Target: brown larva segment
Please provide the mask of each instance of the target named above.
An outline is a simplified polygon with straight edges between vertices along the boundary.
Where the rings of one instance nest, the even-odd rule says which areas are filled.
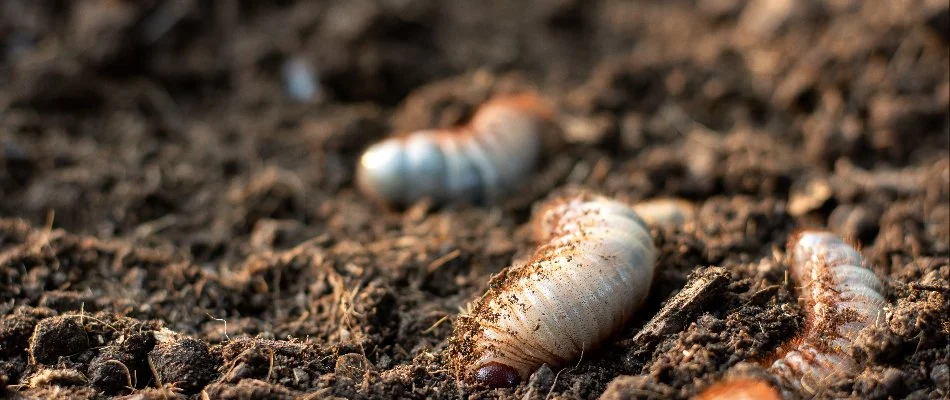
[[[542,243],[527,264],[509,268],[474,305],[470,314],[460,316],[457,322],[450,352],[457,376],[493,387],[513,385],[518,381],[498,378],[513,373],[522,381],[544,363],[557,367],[575,362],[586,352],[590,352],[625,324],[646,298],[653,277],[656,251],[645,223],[625,204],[592,194],[582,194],[548,201],[535,215],[533,222],[536,239]]]
[[[503,195],[519,185],[534,167],[540,153],[543,129],[551,118],[551,111],[537,95],[528,93],[492,99],[481,106],[467,125],[450,129],[420,131],[384,140],[369,147],[361,157],[356,176],[357,187],[366,195],[388,204],[406,205],[428,197],[437,202],[465,201],[475,203],[490,203],[498,201]]]
[[[881,315],[886,302],[882,295],[883,284],[873,272],[864,266],[864,260],[856,249],[832,233],[823,231],[804,231],[792,237],[788,247],[791,262],[790,271],[801,291],[800,297],[805,303],[806,324],[801,342],[772,364],[770,370],[787,382],[791,387],[813,393],[841,379],[852,377],[862,369],[850,355],[850,349],[855,338],[862,329],[875,323]]]

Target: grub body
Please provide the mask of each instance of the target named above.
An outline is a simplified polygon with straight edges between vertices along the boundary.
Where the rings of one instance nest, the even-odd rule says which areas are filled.
[[[528,263],[510,268],[500,282],[475,303],[472,314],[460,317],[453,342],[457,375],[491,386],[510,386],[512,382],[483,378],[516,374],[523,381],[544,363],[559,368],[574,363],[623,327],[647,296],[654,273],[656,250],[645,223],[625,204],[595,195],[584,194],[550,201],[536,213],[533,221],[535,237],[541,244]]]
[[[521,184],[534,167],[539,157],[542,144],[542,133],[550,117],[550,111],[535,94],[521,94],[495,98],[481,105],[467,125],[448,129],[419,131],[386,139],[369,147],[361,157],[356,174],[357,187],[366,195],[385,204],[407,205],[428,197],[438,203],[458,201],[478,204],[495,202]]]
[[[832,233],[821,231],[803,231],[790,240],[788,251],[791,261],[790,272],[800,290],[800,298],[804,303],[806,318],[805,328],[800,343],[771,365],[770,370],[792,387],[811,393],[815,393],[838,380],[855,376],[862,368],[853,358],[850,351],[854,340],[861,330],[879,320],[886,302],[882,295],[883,285],[879,278],[865,266],[864,260],[857,250]]]

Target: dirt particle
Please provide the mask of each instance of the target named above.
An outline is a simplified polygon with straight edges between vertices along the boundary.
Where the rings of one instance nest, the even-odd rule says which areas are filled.
[[[67,387],[54,385],[39,388],[29,389],[19,393],[23,398],[30,399],[58,399],[81,400],[96,400],[100,398],[96,391],[92,388],[80,386],[73,386]],[[150,400],[166,400],[171,398],[166,396],[166,398],[158,397],[151,397]]]
[[[60,357],[66,357],[78,354],[88,349],[89,341],[86,331],[79,322],[79,317],[74,315],[46,318],[38,323],[30,340],[29,349],[31,360],[35,363],[50,365],[57,363]]]
[[[544,364],[530,376],[528,383],[528,390],[522,398],[525,399],[541,399],[545,398],[554,382],[555,375],[551,368],[546,364]]]
[[[240,354],[231,362],[232,366],[227,371],[220,381],[234,384],[246,378],[264,378],[267,374],[273,361],[274,354],[272,350],[263,346],[252,346]]]
[[[863,395],[859,396],[868,399],[874,399],[903,398],[907,393],[907,388],[904,382],[907,374],[895,368],[887,368],[885,369],[873,369],[869,370],[855,378],[855,390]]]
[[[292,371],[293,375],[294,383],[299,386],[304,384],[310,381],[310,375],[304,370],[300,368],[294,368]]]
[[[184,396],[177,396],[171,393],[167,389],[161,388],[147,388],[126,396],[118,397],[122,400],[175,400],[182,399]]]
[[[821,178],[815,178],[805,181],[798,181],[803,183],[792,188],[788,204],[788,210],[791,215],[796,216],[800,216],[822,207],[827,200],[831,198],[832,190],[827,179]]]
[[[672,398],[675,392],[672,388],[662,383],[658,383],[653,379],[646,375],[638,375],[636,376],[619,376],[611,381],[600,398],[602,400],[622,400],[647,397],[648,398]]]
[[[55,312],[44,308],[18,307],[11,313],[0,318],[0,356],[6,357],[24,352],[27,348],[30,337],[36,325],[41,319],[53,316]]]
[[[950,392],[950,367],[946,364],[936,365],[931,371],[930,374],[930,378],[936,386],[945,392],[945,393]]]
[[[149,360],[162,385],[171,385],[187,394],[196,394],[216,376],[216,362],[212,357],[206,344],[199,340],[192,338],[173,339],[169,338],[159,338],[159,344],[149,354]]]
[[[330,351],[312,344],[305,344],[294,341],[282,341],[242,338],[233,340],[220,348],[224,366],[221,370],[226,371],[217,383],[236,383],[248,379],[256,379],[272,383],[278,382],[293,390],[310,391],[323,374],[332,371],[334,359]]]
[[[88,371],[90,381],[93,386],[104,393],[112,395],[128,391],[134,389],[138,379],[143,379],[149,376],[150,371],[136,371],[137,360],[131,355],[111,347],[105,349],[91,361]]]
[[[843,204],[834,209],[828,218],[828,227],[834,232],[844,237],[856,239],[862,243],[869,244],[873,242],[879,231],[879,226],[875,216],[880,214],[872,212],[869,207],[859,205]]]
[[[934,11],[933,11],[926,21],[927,25],[945,41],[950,43],[950,7],[947,7],[945,3],[943,7]]]
[[[715,267],[710,267],[696,271],[690,275],[689,280],[682,290],[665,303],[664,307],[654,316],[632,340],[639,352],[650,353],[656,346],[656,342],[667,335],[680,331],[701,311],[722,298],[731,279],[730,273],[723,268]]]
[[[348,378],[358,382],[361,382],[366,373],[373,370],[373,366],[366,357],[360,354],[351,353],[342,355],[336,360],[335,372],[338,376]]]
[[[236,384],[215,383],[208,386],[201,394],[209,399],[228,400],[289,400],[295,398],[296,393],[281,386],[272,384],[254,379],[245,379]]]

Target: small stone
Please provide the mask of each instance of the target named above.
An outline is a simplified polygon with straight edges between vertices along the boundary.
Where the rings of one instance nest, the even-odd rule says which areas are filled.
[[[544,364],[530,376],[528,383],[528,390],[523,399],[541,399],[545,398],[554,381],[555,375],[551,368],[546,364]]]
[[[292,371],[294,379],[295,385],[301,386],[306,383],[310,382],[310,375],[304,370],[300,368],[294,368]]]
[[[322,96],[321,90],[315,69],[312,64],[302,57],[293,57],[285,61],[282,72],[285,90],[288,95],[295,100],[301,102],[307,102],[316,99],[320,99]]]

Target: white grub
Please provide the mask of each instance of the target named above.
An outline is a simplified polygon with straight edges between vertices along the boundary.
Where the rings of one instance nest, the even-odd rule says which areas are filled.
[[[694,203],[683,199],[675,198],[656,198],[634,204],[632,208],[649,226],[655,226],[668,229],[685,226],[686,224],[695,220],[696,212],[696,207]]]
[[[476,112],[468,125],[448,129],[419,131],[386,139],[369,147],[361,157],[356,174],[357,187],[366,195],[385,204],[408,205],[425,198],[441,203],[460,201],[474,203],[493,203],[521,184],[534,167],[539,156],[542,144],[542,133],[551,116],[551,112],[538,96],[530,93],[497,97],[483,104]]]
[[[458,317],[450,352],[456,376],[493,387],[512,386],[527,378],[544,363],[558,368],[573,363],[621,329],[646,298],[653,278],[656,250],[646,225],[627,204],[596,195],[583,193],[547,201],[535,214],[532,221],[535,239],[541,243],[528,263],[509,268],[501,278],[495,279],[487,293],[474,303],[471,313]]]
[[[879,278],[870,270],[864,266],[864,260],[857,250],[833,233],[822,231],[803,231],[792,237],[787,248],[791,262],[790,273],[797,283],[806,316],[805,330],[799,343],[771,365],[770,370],[792,387],[813,394],[838,381],[856,375],[863,367],[857,364],[851,355],[851,349],[854,340],[862,329],[873,324],[880,318],[886,301],[881,294],[883,286]]]

